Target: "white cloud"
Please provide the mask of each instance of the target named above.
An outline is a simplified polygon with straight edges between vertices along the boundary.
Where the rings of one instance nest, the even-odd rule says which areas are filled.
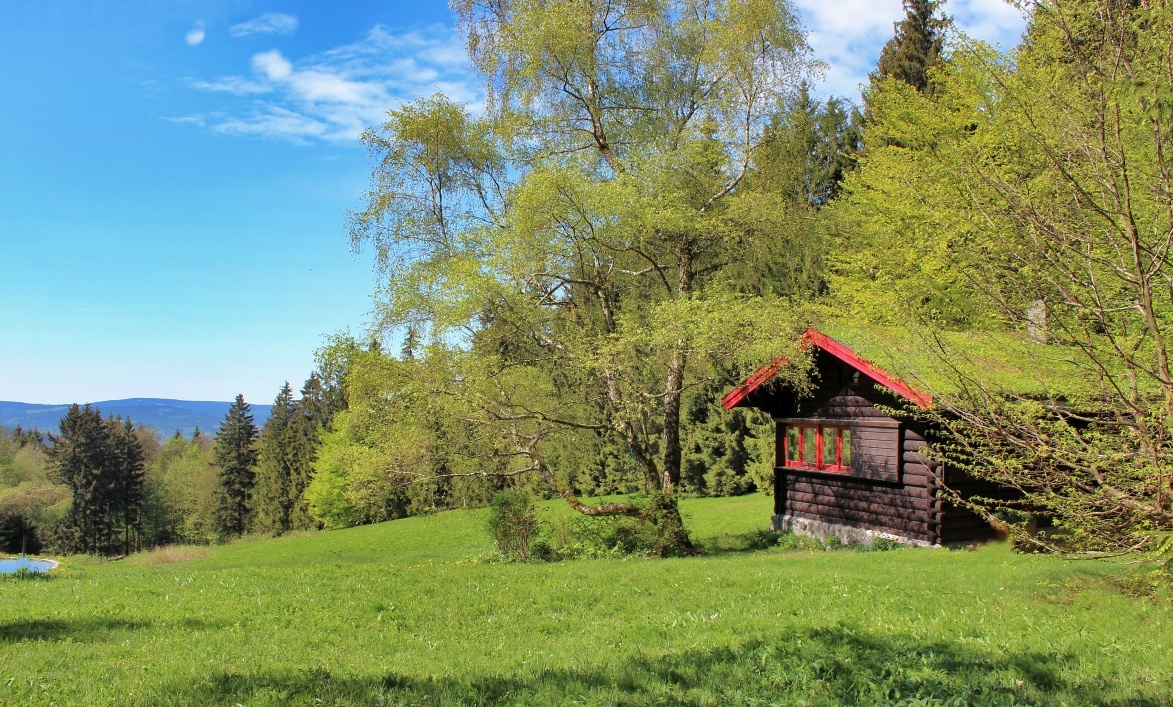
[[[304,58],[290,58],[275,49],[254,54],[249,62],[249,75],[229,75],[212,80],[190,79],[189,86],[204,92],[226,94],[248,101],[229,108],[222,117],[206,119],[208,129],[223,134],[283,139],[303,143],[319,140],[339,142],[353,141],[366,128],[382,122],[388,109],[418,97],[442,91],[454,100],[477,105],[484,99],[476,82],[470,77],[466,55],[454,28],[439,26],[398,34],[377,25],[360,41]]]
[[[271,84],[261,82],[238,76],[229,76],[214,81],[190,80],[188,85],[202,91],[227,93],[239,96],[255,94],[270,93],[273,89]]]
[[[298,27],[298,17],[278,12],[269,12],[251,20],[233,25],[227,30],[232,37],[246,37],[258,35],[285,34],[295,32]]]
[[[184,38],[186,43],[190,46],[196,46],[203,42],[206,35],[204,23],[201,21],[197,21],[190,30],[186,33]]]
[[[189,115],[191,116],[162,117],[163,120],[178,124],[185,124],[196,125],[202,127],[205,125],[205,120],[203,116],[197,115]]]
[[[839,95],[859,100],[859,86],[867,83],[869,72],[873,70],[883,46],[893,34],[893,25],[905,15],[900,0],[796,0],[799,15],[809,32],[808,40],[816,57],[827,64],[825,75],[819,87],[821,93]],[[1016,8],[1002,0],[952,0],[943,6],[943,11],[954,17],[957,28],[972,38],[1001,44],[1005,49],[1015,45],[1024,27],[1024,19]]]
[[[280,81],[289,77],[292,72],[292,64],[282,56],[278,50],[271,50],[267,52],[259,53],[253,56],[251,63],[253,71],[263,75],[270,81]]]

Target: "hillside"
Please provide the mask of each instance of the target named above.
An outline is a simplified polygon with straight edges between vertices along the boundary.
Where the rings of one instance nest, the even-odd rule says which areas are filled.
[[[177,430],[186,437],[190,437],[198,426],[201,430],[214,434],[232,402],[204,401],[190,401],[150,398],[132,398],[128,399],[91,402],[106,415],[115,414],[132,420],[136,423],[157,429],[162,436],[169,436]],[[70,404],[50,405],[0,401],[0,427],[11,429],[17,426],[27,429],[35,428],[44,431],[56,431],[61,418],[69,408]],[[269,415],[271,406],[253,404],[252,408],[256,425],[263,425]]]
[[[488,705],[492,704],[687,705],[763,704],[860,705],[1166,704],[1173,691],[1173,614],[1168,605],[1122,593],[1120,565],[1012,554],[1002,545],[966,551],[899,549],[886,552],[728,549],[693,558],[576,560],[550,564],[498,564],[477,559],[491,548],[482,511],[453,511],[346,530],[315,532],[209,548],[170,550],[103,564],[68,557],[54,577],[33,581],[0,580],[0,704]],[[734,548],[763,527],[771,501],[765,496],[684,501],[683,510],[706,546]],[[545,513],[552,525],[565,510],[555,503]]]

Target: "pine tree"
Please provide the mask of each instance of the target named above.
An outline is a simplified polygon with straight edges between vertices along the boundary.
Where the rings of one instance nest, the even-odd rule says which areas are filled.
[[[143,446],[135,433],[135,429],[130,419],[123,421],[117,417],[111,417],[106,423],[109,445],[107,461],[110,479],[108,511],[112,516],[112,523],[120,523],[123,535],[123,554],[129,554],[132,549],[132,536],[136,535],[141,526],[144,499],[145,457]]]
[[[855,166],[862,148],[862,116],[857,108],[840,98],[832,97],[824,102],[811,97],[809,84],[802,82],[796,95],[783,112],[774,117],[767,131],[767,140],[755,160],[755,179],[765,188],[785,194],[797,205],[817,210],[838,195],[841,181]]]
[[[139,527],[143,501],[144,459],[143,450],[130,422],[114,417],[104,420],[99,410],[88,405],[81,407],[74,404],[60,422],[60,434],[52,438],[53,444],[49,452],[57,479],[69,488],[72,495],[72,505],[57,530],[59,550],[96,553],[130,552],[132,535]],[[123,535],[120,545],[115,542],[119,531]]]
[[[49,453],[57,480],[68,487],[72,495],[72,505],[57,529],[57,544],[62,551],[95,553],[102,550],[103,540],[109,536],[109,520],[104,504],[108,496],[107,457],[109,440],[99,411],[87,404],[83,408],[74,403],[60,421],[59,434],[51,437],[53,443]]]
[[[217,520],[220,530],[229,535],[241,535],[245,531],[251,500],[258,454],[256,447],[258,431],[251,413],[251,407],[239,393],[222,422],[214,443],[218,475],[222,496],[217,513]]]
[[[269,416],[260,435],[260,445],[254,496],[255,525],[258,530],[280,533],[290,529],[290,514],[294,499],[291,488],[291,481],[296,455],[296,443],[298,407],[293,399],[291,386],[286,382],[275,399]]]
[[[895,33],[882,50],[876,70],[871,77],[873,82],[889,77],[907,83],[922,93],[931,95],[933,89],[929,74],[930,69],[940,63],[945,31],[953,24],[951,18],[935,16],[942,0],[904,0],[905,18],[895,25]]]

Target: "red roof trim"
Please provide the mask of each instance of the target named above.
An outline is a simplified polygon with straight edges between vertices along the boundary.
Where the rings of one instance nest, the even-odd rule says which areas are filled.
[[[805,332],[799,343],[801,349],[814,345],[855,369],[873,379],[878,383],[923,408],[932,408],[932,397],[909,386],[879,366],[858,356],[847,346],[812,328]],[[741,402],[751,393],[775,375],[779,369],[787,363],[787,359],[779,357],[759,369],[722,399],[722,408],[731,409]]]

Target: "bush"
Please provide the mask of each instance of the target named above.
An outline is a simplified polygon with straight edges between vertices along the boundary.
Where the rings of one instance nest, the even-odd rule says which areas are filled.
[[[574,524],[575,549],[564,553],[574,556],[599,556],[636,555],[669,557],[693,554],[696,550],[682,522],[675,497],[657,492],[632,499],[629,503],[639,509],[640,516],[579,517]]]
[[[539,530],[537,511],[529,494],[523,491],[509,490],[497,493],[491,503],[487,526],[497,545],[499,552],[504,556],[528,562],[533,556],[533,541]],[[550,554],[548,547],[539,548],[544,556]]]

